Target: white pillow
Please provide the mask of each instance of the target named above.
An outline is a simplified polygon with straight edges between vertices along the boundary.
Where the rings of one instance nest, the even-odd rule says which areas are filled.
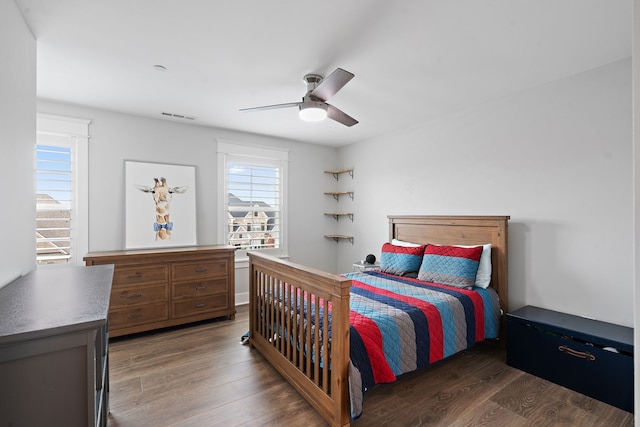
[[[478,268],[476,275],[475,286],[487,289],[489,287],[491,280],[492,273],[491,254],[491,244],[484,244]],[[419,244],[393,239],[391,243],[398,246],[413,247],[422,246]],[[480,246],[478,245],[453,245],[456,246],[469,248],[468,247]]]
[[[475,287],[476,286],[483,288],[488,288],[490,284],[492,275],[491,252],[491,244],[483,244],[483,249],[479,263],[479,266],[476,275]]]
[[[395,239],[392,239],[392,244],[397,246],[408,247],[418,247],[423,245],[419,244],[403,241]]]

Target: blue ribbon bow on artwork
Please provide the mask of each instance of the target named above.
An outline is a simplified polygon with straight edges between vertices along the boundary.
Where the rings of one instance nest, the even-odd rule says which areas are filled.
[[[172,222],[162,223],[163,224],[155,222],[154,225],[154,231],[157,232],[164,228],[165,229],[171,231],[173,227],[173,223]]]

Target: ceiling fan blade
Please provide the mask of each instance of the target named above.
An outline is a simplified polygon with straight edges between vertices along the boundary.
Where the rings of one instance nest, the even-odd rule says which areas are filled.
[[[340,68],[338,68],[321,81],[318,85],[310,94],[311,95],[325,101],[336,93],[355,76],[351,73]]]
[[[327,104],[327,114],[329,118],[338,122],[346,126],[351,127],[359,122],[339,109],[331,105]]]
[[[288,103],[271,105],[256,107],[247,108],[241,109],[238,111],[247,112],[264,110],[277,109],[295,107],[297,107],[302,103],[300,102],[291,102],[293,103]]]

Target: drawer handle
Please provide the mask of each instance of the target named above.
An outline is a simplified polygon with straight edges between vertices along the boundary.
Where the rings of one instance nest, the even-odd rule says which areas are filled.
[[[566,354],[576,357],[584,359],[588,361],[593,361],[597,358],[592,354],[587,352],[582,352],[575,350],[563,345],[562,345],[558,347],[558,350]]]
[[[207,270],[207,268],[197,268],[194,270],[197,274],[198,273],[206,272]]]
[[[205,303],[201,303],[199,304],[198,304],[194,307],[199,308],[205,307],[208,305]]]
[[[195,286],[196,291],[197,290],[202,290],[207,288],[207,286],[205,285],[199,285],[201,284]]]
[[[142,313],[137,313],[133,314],[130,314],[126,317],[129,319],[135,318],[139,318],[142,317]]]
[[[124,298],[128,299],[139,298],[143,296],[142,294],[136,294],[134,295],[129,295]]]
[[[140,278],[142,277],[142,273],[138,273],[140,272],[137,273],[133,275],[128,275],[127,278],[129,279]]]

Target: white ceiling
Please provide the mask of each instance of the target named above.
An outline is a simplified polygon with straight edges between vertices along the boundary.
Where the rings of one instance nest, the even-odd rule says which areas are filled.
[[[156,118],[165,112],[197,117],[196,121],[174,120],[328,145],[341,146],[392,132],[417,122],[425,121],[631,56],[632,26],[632,0],[328,0],[313,2],[304,0],[15,0],[38,43],[38,97]],[[299,101],[307,90],[302,78],[307,73],[328,74],[339,66],[355,74],[355,78],[328,101],[361,122],[350,128],[329,120],[319,123],[300,122],[295,108],[243,113],[240,108]],[[168,69],[161,73],[152,67],[158,63]]]

